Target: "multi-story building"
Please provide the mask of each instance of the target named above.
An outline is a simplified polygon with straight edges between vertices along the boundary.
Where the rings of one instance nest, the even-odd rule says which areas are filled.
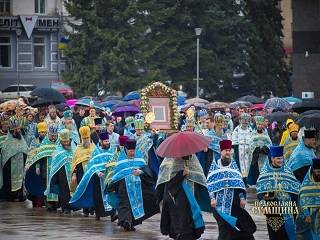
[[[314,98],[320,98],[320,0],[310,0],[306,1],[302,0],[292,0],[293,21],[292,28],[293,44],[292,63],[293,69],[292,84],[294,95],[301,97],[303,92],[310,92],[309,97],[314,94]]]
[[[63,0],[0,0],[0,90],[9,85],[21,83],[26,84],[34,84],[37,86],[49,86],[52,81],[60,79],[61,71],[63,71],[65,64],[63,60],[60,56],[58,46],[62,35],[63,17],[64,8],[63,7]]]

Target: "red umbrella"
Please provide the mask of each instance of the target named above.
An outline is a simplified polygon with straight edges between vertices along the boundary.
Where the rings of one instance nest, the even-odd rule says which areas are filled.
[[[171,136],[161,143],[157,150],[157,154],[162,157],[168,157],[177,158],[194,154],[195,153],[203,150],[207,148],[211,141],[211,139],[202,135],[193,132],[189,132],[186,131],[182,132],[176,133]]]

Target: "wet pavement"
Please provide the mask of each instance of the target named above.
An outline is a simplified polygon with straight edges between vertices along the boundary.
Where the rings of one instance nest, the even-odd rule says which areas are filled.
[[[150,219],[146,220],[142,225],[137,226],[135,232],[126,232],[119,228],[116,223],[112,223],[109,218],[104,218],[100,221],[96,221],[94,215],[87,218],[83,217],[80,211],[74,212],[70,215],[65,215],[61,213],[55,213],[47,212],[45,208],[41,209],[32,209],[31,202],[27,201],[23,203],[0,202],[0,240],[37,240],[50,239],[54,240],[65,239],[87,239],[91,240],[100,239],[116,240],[125,239],[154,240],[159,239],[163,240],[169,238],[161,235],[159,228],[160,226],[160,213]],[[257,224],[257,231],[254,236],[258,240],[263,240],[268,239],[265,217],[252,214],[251,211],[255,198],[255,193],[249,193],[247,209]],[[205,232],[200,239],[210,240],[217,239],[218,233],[217,225],[211,214],[204,213],[206,228]]]

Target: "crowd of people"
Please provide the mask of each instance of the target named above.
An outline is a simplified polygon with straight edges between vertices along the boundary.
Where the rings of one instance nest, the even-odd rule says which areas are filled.
[[[254,239],[256,224],[246,209],[248,188],[256,191],[258,204],[263,207],[270,239],[320,239],[320,160],[317,156],[318,143],[318,133],[316,129],[303,129],[291,119],[287,120],[285,128],[282,133],[269,123],[264,113],[257,113],[241,107],[232,113],[226,112],[209,112],[205,110],[198,110],[193,106],[180,114],[179,131],[188,131],[210,139],[209,145],[195,153],[177,158],[161,157],[157,154],[157,149],[171,133],[146,128],[144,114],[137,114],[133,116],[114,117],[111,112],[97,110],[94,106],[76,106],[70,110],[66,107],[58,108],[53,105],[36,109],[30,108],[21,98],[14,108],[3,110],[0,115],[0,201],[21,201],[30,200],[34,208],[45,208],[51,212],[61,212],[68,215],[72,211],[83,211],[84,218],[94,214],[96,219],[109,216],[112,222],[118,221],[118,225],[128,231],[134,231],[136,225],[161,212],[160,230],[162,234],[174,239],[185,240],[199,239],[204,232],[205,224],[201,211],[212,212],[217,222],[219,231],[219,239]],[[266,211],[271,206],[276,209],[290,206],[298,211]]]

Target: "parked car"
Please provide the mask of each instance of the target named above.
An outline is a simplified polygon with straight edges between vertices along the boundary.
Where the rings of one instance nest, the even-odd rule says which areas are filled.
[[[32,97],[31,96],[30,94],[32,90],[33,90],[37,87],[33,85],[21,84],[19,85],[11,85],[6,88],[0,92],[0,99],[15,99],[21,96],[28,98]],[[19,95],[18,92],[18,87],[19,89]]]
[[[61,81],[53,81],[51,84],[51,88],[52,88],[56,90],[65,96],[66,99],[70,99],[73,98],[73,92],[72,88],[68,85]]]

